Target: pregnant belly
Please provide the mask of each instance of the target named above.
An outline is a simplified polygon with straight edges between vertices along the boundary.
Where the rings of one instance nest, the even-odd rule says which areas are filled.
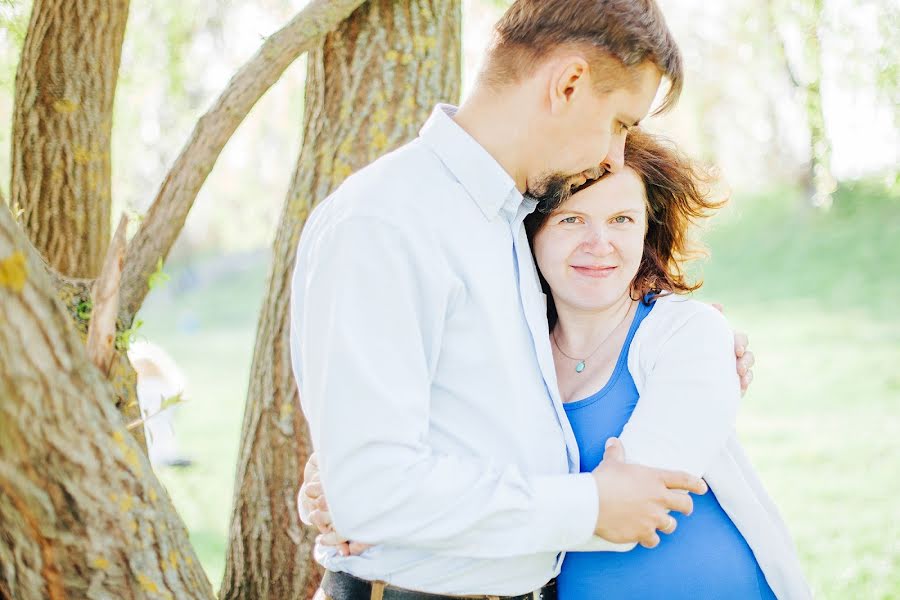
[[[669,536],[660,534],[661,542],[654,550],[638,547],[627,553],[602,552],[567,553],[558,581],[559,600],[665,599],[670,600],[720,599],[737,600],[774,600],[774,595],[769,588],[747,543],[710,491],[705,496],[694,496],[694,512],[688,517],[672,512],[678,522],[677,530]]]

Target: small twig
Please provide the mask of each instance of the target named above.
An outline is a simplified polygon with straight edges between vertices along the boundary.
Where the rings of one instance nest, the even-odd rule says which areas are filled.
[[[118,312],[120,280],[124,264],[126,245],[125,235],[128,219],[123,215],[110,244],[100,276],[94,283],[91,290],[92,302],[92,309],[87,338],[87,352],[91,362],[99,368],[104,375],[108,375],[115,351],[116,321]]]
[[[179,393],[174,396],[163,400],[159,409],[156,411],[142,418],[134,420],[127,424],[126,428],[130,431],[138,427],[172,407],[187,401],[187,399],[183,398],[182,393]]]

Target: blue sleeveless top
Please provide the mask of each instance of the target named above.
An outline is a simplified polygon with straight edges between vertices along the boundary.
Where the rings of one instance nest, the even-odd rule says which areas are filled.
[[[698,599],[711,600],[776,600],[748,545],[710,490],[703,496],[693,495],[694,509],[690,517],[672,512],[679,525],[672,535],[660,534],[661,543],[653,550],[639,546],[628,552],[570,552],[566,555],[558,581],[559,600],[694,600]],[[582,472],[590,472],[602,461],[606,439],[620,435],[640,397],[627,366],[627,355],[636,330],[654,306],[642,303],[638,308],[610,380],[602,389],[588,398],[564,405],[580,450]]]

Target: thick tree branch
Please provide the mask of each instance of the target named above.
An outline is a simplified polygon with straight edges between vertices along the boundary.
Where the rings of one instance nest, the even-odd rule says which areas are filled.
[[[97,366],[104,375],[108,377],[115,350],[116,324],[119,300],[119,286],[122,273],[126,243],[125,232],[129,220],[124,215],[120,221],[109,247],[100,275],[95,282],[91,293],[92,299],[92,308],[87,340],[87,352],[91,362]]]
[[[148,291],[147,280],[161,258],[165,258],[178,236],[195,199],[226,143],[255,104],[296,58],[313,47],[319,38],[336,28],[364,0],[314,0],[283,28],[265,40],[260,49],[233,77],[214,105],[200,120],[165,179],[139,230],[129,244],[122,282],[121,297],[123,312],[133,316],[140,307]]]

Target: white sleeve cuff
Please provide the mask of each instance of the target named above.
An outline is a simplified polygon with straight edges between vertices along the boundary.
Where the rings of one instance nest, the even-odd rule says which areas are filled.
[[[593,535],[598,515],[599,501],[595,481],[590,473],[539,477],[534,480],[536,517],[535,531],[539,538],[548,541],[547,551],[558,551],[586,543]]]

